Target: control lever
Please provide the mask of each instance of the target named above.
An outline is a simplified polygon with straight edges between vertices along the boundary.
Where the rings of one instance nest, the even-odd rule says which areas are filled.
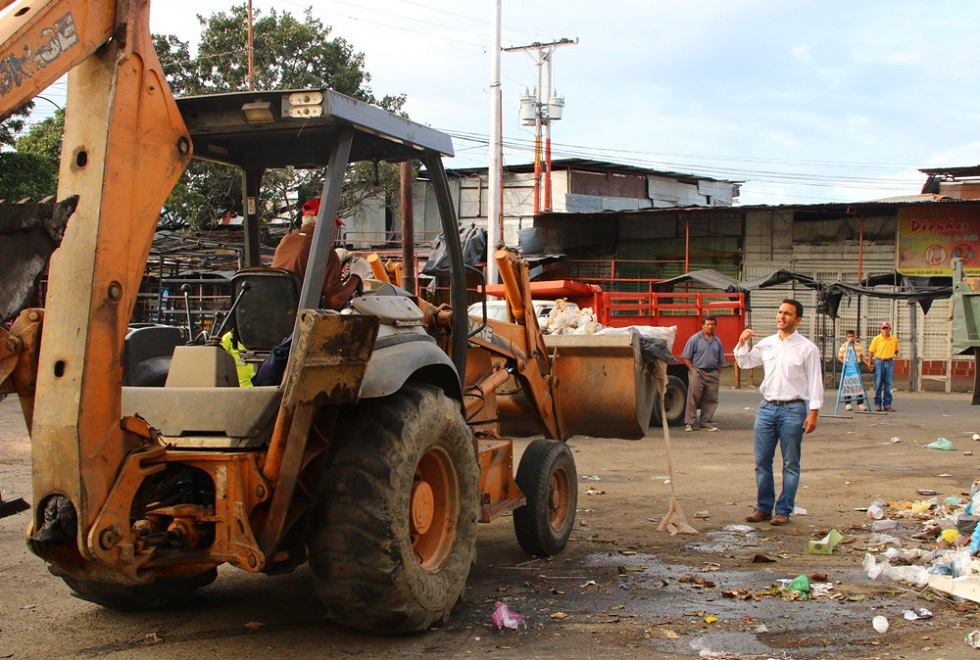
[[[240,290],[233,303],[222,322],[217,331],[211,335],[211,343],[216,344],[220,342],[230,319],[232,319],[236,309],[246,292],[250,290],[252,286],[248,280],[242,282]]]
[[[187,323],[188,335],[188,344],[192,344],[195,338],[193,330],[190,310],[189,295],[191,289],[190,285],[185,283],[181,287],[181,292],[183,293]]]

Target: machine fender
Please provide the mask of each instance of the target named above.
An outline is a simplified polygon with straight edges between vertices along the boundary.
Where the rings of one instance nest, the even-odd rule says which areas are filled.
[[[425,382],[439,387],[450,397],[457,400],[462,399],[460,378],[451,359],[437,344],[427,338],[417,341],[410,341],[376,348],[370,359],[361,387],[360,398],[375,398],[387,396],[399,391],[407,381]]]

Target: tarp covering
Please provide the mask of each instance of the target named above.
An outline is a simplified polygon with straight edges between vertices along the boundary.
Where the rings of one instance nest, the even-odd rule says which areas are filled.
[[[818,308],[835,320],[843,296],[859,295],[880,298],[904,300],[914,300],[920,304],[925,314],[935,299],[948,299],[952,293],[952,277],[911,277],[895,272],[867,278],[859,283],[846,283],[842,282],[824,283],[809,276],[781,269],[760,277],[739,281],[712,269],[703,269],[656,283],[654,287],[657,292],[670,292],[685,282],[694,282],[729,293],[746,293],[746,305],[750,307],[749,292],[793,282],[797,282],[818,292]],[[878,290],[878,286],[897,287],[897,290]]]

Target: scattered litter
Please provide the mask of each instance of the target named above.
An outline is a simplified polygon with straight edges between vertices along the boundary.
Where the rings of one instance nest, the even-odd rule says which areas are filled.
[[[718,617],[711,615],[704,617],[704,619],[705,623],[710,624],[708,625],[715,623],[718,619]]]
[[[963,455],[968,456],[973,456],[973,451],[971,450],[965,450],[963,453]]]
[[[256,630],[260,629],[265,626],[262,622],[250,621],[246,623],[245,622],[244,627],[251,630]]]
[[[868,517],[877,520],[883,518],[884,514],[883,506],[886,504],[877,500],[869,505],[866,510]]]
[[[975,433],[972,435],[972,439],[975,441],[980,441],[980,434]]]
[[[808,512],[805,508],[799,507],[795,507],[792,515],[806,516]]]
[[[813,554],[827,555],[831,554],[835,546],[841,541],[843,537],[838,530],[832,529],[828,534],[821,539],[809,541],[808,548],[808,553]]]
[[[939,495],[939,491],[934,490],[930,489],[920,489],[916,491],[918,495],[927,496],[935,496]]]
[[[581,588],[586,588],[590,586],[596,586],[597,584],[595,580],[587,580],[586,582],[578,586]]]
[[[950,544],[954,544],[959,536],[959,531],[955,528],[949,528],[942,531],[940,535],[943,540]]]
[[[967,644],[976,649],[980,649],[980,630],[976,630],[967,634],[964,639]]]
[[[915,608],[904,611],[904,618],[910,621],[930,619],[933,617],[933,613],[925,608]]]
[[[710,513],[706,510],[702,511],[698,511],[693,514],[694,519],[695,518],[706,519],[710,518]]]
[[[775,563],[776,560],[762,554],[755,554],[752,558],[751,563]]]
[[[872,621],[872,625],[875,631],[882,634],[887,632],[889,628],[889,623],[886,617],[880,615],[874,617]]]
[[[586,495],[602,495],[606,494],[605,491],[601,490],[597,490],[590,487],[585,492]]]
[[[563,620],[568,618],[570,616],[566,613],[562,612],[555,612],[550,615],[550,618],[556,620]]]
[[[163,640],[157,632],[152,632],[145,635],[144,640],[146,642],[149,644],[158,644],[163,642]]]
[[[525,615],[519,614],[514,612],[506,605],[497,600],[493,613],[490,615],[493,622],[497,627],[499,631],[505,628],[516,630],[522,626],[526,629]]]
[[[583,475],[580,479],[587,481],[601,481],[601,477],[597,475]]]
[[[897,520],[887,519],[882,519],[880,520],[875,520],[872,524],[872,530],[875,532],[881,532],[899,528],[899,523]]]
[[[952,474],[948,473],[939,473],[941,474],[937,474],[936,477],[941,478],[947,478],[952,477]]]
[[[892,444],[897,444],[901,442],[901,439],[897,436],[893,436],[890,440],[891,445]]]
[[[789,583],[790,590],[798,593],[805,598],[810,594],[810,578],[804,575],[799,575],[793,579],[793,581]]]
[[[949,440],[944,437],[940,436],[933,442],[926,445],[926,448],[934,449],[938,450],[949,451],[955,450],[955,446]]]

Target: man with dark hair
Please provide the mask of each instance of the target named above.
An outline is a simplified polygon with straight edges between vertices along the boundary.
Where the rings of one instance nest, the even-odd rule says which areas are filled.
[[[698,409],[701,409],[700,428],[706,431],[718,431],[717,427],[713,424],[713,415],[717,408],[720,385],[720,370],[724,365],[724,352],[720,339],[715,335],[716,319],[713,315],[704,316],[701,330],[690,337],[680,358],[689,370],[689,378],[685,420],[685,432],[693,432],[698,419]]]
[[[824,389],[822,367],[819,348],[796,331],[803,318],[803,305],[794,299],[784,299],[776,314],[777,334],[766,337],[750,348],[748,341],[758,335],[748,327],[741,333],[734,354],[739,367],[745,369],[763,366],[765,375],[760,388],[763,400],[757,410],[754,428],[754,445],[757,500],[754,512],[744,520],[754,523],[769,520],[772,525],[786,525],[795,509],[795,497],[799,486],[802,440],[804,435],[815,430],[819,411],[823,403]],[[773,468],[773,461],[778,443],[783,462],[781,494],[776,501]]]

